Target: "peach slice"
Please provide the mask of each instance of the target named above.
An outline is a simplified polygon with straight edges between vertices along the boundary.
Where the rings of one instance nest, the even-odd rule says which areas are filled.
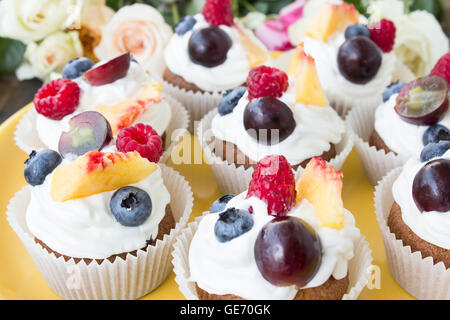
[[[109,122],[114,136],[122,129],[130,126],[135,122],[138,117],[144,113],[149,105],[153,103],[158,103],[162,100],[161,96],[162,86],[161,82],[150,82],[141,89],[137,98],[133,100],[128,100],[112,106],[101,105],[96,107],[96,111],[100,112]]]
[[[264,64],[268,60],[269,56],[268,52],[262,48],[252,40],[248,34],[241,28],[237,22],[234,26],[238,32],[238,36],[237,39],[247,53],[247,58],[249,62],[251,68]]]
[[[297,48],[293,56],[292,56],[288,72],[288,75],[296,78],[295,84],[296,88],[296,102],[306,104],[304,105],[328,106],[328,101],[320,83],[315,65],[315,62],[313,58],[305,53],[303,49],[303,44],[300,44]]]
[[[329,37],[336,32],[343,31],[348,26],[352,24],[357,24],[359,21],[359,14],[353,4],[348,4],[344,2],[340,4],[325,3],[318,14],[308,26],[305,31],[305,34],[311,38],[327,42]]]
[[[344,209],[341,195],[343,182],[342,181],[343,173],[340,171],[335,172],[333,166],[327,166],[326,162],[320,158],[312,158],[301,175],[296,185],[297,197],[297,202],[307,199],[314,207],[321,226],[339,230],[344,228]]]
[[[86,197],[95,194],[115,190],[123,186],[139,182],[151,174],[158,168],[157,165],[140,156],[138,152],[120,153],[104,153],[95,150],[87,153],[68,164],[59,166],[55,171],[52,180],[50,193],[53,200],[63,202],[68,200]]]

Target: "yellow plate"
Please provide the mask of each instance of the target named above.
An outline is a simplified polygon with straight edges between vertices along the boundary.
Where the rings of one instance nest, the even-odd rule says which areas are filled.
[[[16,125],[21,117],[31,106],[27,106],[15,114],[0,126],[0,165],[2,182],[0,186],[0,299],[60,299],[48,286],[17,236],[10,227],[5,217],[6,208],[10,199],[25,183],[23,176],[24,162],[28,156],[16,146],[13,138]],[[355,150],[354,149],[344,165],[344,184],[343,195],[345,207],[355,215],[357,225],[368,240],[373,253],[375,269],[380,270],[379,278],[375,275],[369,285],[362,292],[359,299],[413,299],[394,280],[388,268],[380,231],[374,214],[373,195],[374,189],[368,181],[365,176]],[[194,207],[191,219],[200,215],[203,211],[208,210],[209,206],[220,194],[213,175],[208,165],[170,165],[183,174],[190,183],[195,196]],[[144,297],[144,299],[184,299],[176,284],[173,271],[166,281],[156,290]]]

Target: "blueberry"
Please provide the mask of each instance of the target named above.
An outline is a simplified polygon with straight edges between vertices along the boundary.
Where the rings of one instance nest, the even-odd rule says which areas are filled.
[[[382,98],[383,96],[383,102],[384,102],[388,101],[393,94],[399,93],[402,88],[407,84],[403,82],[396,82],[391,84],[387,87],[387,88],[383,93]]]
[[[109,206],[112,214],[121,225],[133,227],[141,225],[147,220],[151,213],[152,209],[152,202],[148,193],[141,189],[131,186],[127,186],[119,189],[115,192],[110,200]]]
[[[228,194],[230,195],[225,195],[214,201],[211,206],[209,211],[211,212],[209,213],[215,213],[220,212],[224,210],[226,205],[235,195]]]
[[[214,229],[215,235],[219,242],[226,242],[230,241],[235,238],[240,236],[248,231],[252,228],[254,223],[253,218],[249,212],[244,210],[241,210],[233,208],[230,208],[225,211],[219,214],[219,218],[216,222]]]
[[[223,96],[223,98],[218,107],[219,114],[223,116],[232,112],[235,107],[238,103],[241,98],[245,93],[247,90],[247,88],[242,86],[234,89],[228,90]]]
[[[420,159],[422,162],[426,162],[434,158],[442,156],[446,151],[450,149],[450,141],[440,141],[436,143],[430,143],[426,146],[423,149],[420,155]]]
[[[90,69],[94,66],[94,62],[90,59],[85,57],[81,57],[72,60],[67,63],[62,72],[62,77],[68,79],[73,79],[78,78],[82,76],[84,72]]]
[[[51,173],[62,161],[62,157],[56,151],[50,150],[43,150],[38,152],[32,151],[28,158],[25,162],[26,166],[24,170],[24,175],[25,179],[30,185],[34,186],[43,184],[47,175]]]
[[[196,19],[191,16],[184,16],[175,26],[175,32],[179,35],[181,36],[192,29],[196,23],[197,22]]]
[[[370,32],[366,26],[364,25],[355,24],[348,27],[345,32],[345,39],[348,39],[357,36],[362,36],[370,38]]]
[[[443,140],[448,141],[450,140],[450,130],[446,127],[442,125],[436,124],[437,125],[430,126],[424,133],[422,139],[423,145],[426,146],[430,143],[436,143]]]

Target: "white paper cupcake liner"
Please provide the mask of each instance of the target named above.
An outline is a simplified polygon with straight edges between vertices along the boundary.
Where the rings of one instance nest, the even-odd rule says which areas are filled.
[[[200,222],[202,217],[198,217],[194,222],[190,223],[182,232],[174,245],[173,258],[172,263],[174,267],[175,279],[183,295],[189,300],[198,300],[195,287],[195,282],[190,280],[189,261],[189,250],[190,244]],[[349,263],[349,288],[347,292],[341,300],[353,300],[357,299],[359,295],[368,282],[371,272],[372,260],[371,251],[368,243],[362,235],[355,247],[354,257]]]
[[[164,182],[171,195],[170,205],[177,225],[162,240],[158,240],[154,246],[148,246],[146,251],[138,250],[136,256],[128,254],[125,260],[117,257],[113,263],[106,259],[99,265],[95,260],[88,265],[82,260],[77,263],[72,259],[65,261],[61,255],[58,259],[54,253],[50,254],[34,241],[34,237],[29,230],[26,223],[26,211],[31,192],[31,186],[26,186],[13,197],[7,209],[7,219],[21,240],[49,285],[58,295],[66,299],[136,299],[147,294],[159,286],[169,274],[172,268],[170,261],[174,242],[185,226],[191,213],[193,205],[193,194],[187,181],[179,174],[171,168],[161,165]]]
[[[391,232],[388,226],[387,221],[391,208],[394,202],[392,194],[392,186],[395,181],[401,172],[401,168],[396,168],[383,178],[376,187],[374,199],[375,203],[376,215],[380,227],[385,248],[389,267],[394,278],[402,287],[412,295],[419,299],[428,300],[450,300],[450,269],[446,269],[442,261],[435,265],[432,257],[422,258],[421,252],[411,252],[411,246],[404,246],[402,240],[397,240],[395,234]]]
[[[222,149],[222,142],[215,139],[218,147],[215,148],[214,142],[206,141],[206,132],[211,129],[212,120],[218,111],[216,109],[211,111],[202,119],[197,128],[197,136],[200,140],[204,153],[204,158],[211,167],[216,179],[216,181],[220,190],[223,194],[238,194],[247,189],[254,169],[251,167],[245,170],[244,166],[236,166],[236,164],[223,160],[220,153]],[[334,166],[335,170],[340,170],[353,147],[353,134],[346,129],[341,142],[336,145],[336,157],[330,160],[328,163]],[[299,167],[296,172],[296,174],[303,169]],[[218,154],[213,150],[218,149]]]
[[[182,89],[171,84],[163,80],[163,90],[181,102],[186,108],[190,116],[190,120],[189,129],[193,134],[197,131],[194,127],[196,122],[200,121],[207,113],[218,106],[221,101],[223,96],[223,92],[210,92],[205,93],[189,91]]]
[[[368,141],[374,129],[375,113],[377,106],[373,106],[365,109],[361,108],[355,108],[349,113],[346,119],[346,124],[349,130],[353,132],[354,141],[356,149],[366,175],[370,182],[374,185],[392,169],[403,165],[408,158],[397,155],[392,152],[387,153],[383,150],[377,150],[377,148],[369,145]]]
[[[165,149],[163,154],[160,159],[159,163],[166,163],[175,147],[188,128],[190,121],[189,115],[187,111],[179,101],[170,96],[164,94],[164,96],[171,108],[172,114],[171,120],[165,132]],[[38,115],[35,108],[31,108],[22,118],[17,125],[14,138],[17,146],[26,153],[29,154],[34,150],[38,150],[47,149],[47,147],[41,140],[37,131],[36,123],[36,119]]]

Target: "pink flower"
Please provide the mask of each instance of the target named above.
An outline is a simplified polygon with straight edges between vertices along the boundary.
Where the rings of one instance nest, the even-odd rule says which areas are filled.
[[[288,27],[302,17],[304,4],[305,5],[308,0],[298,0],[282,9],[278,18],[274,20],[267,21],[262,24],[255,30],[255,34],[264,44],[270,51],[286,51],[294,48],[289,39],[288,31]]]

